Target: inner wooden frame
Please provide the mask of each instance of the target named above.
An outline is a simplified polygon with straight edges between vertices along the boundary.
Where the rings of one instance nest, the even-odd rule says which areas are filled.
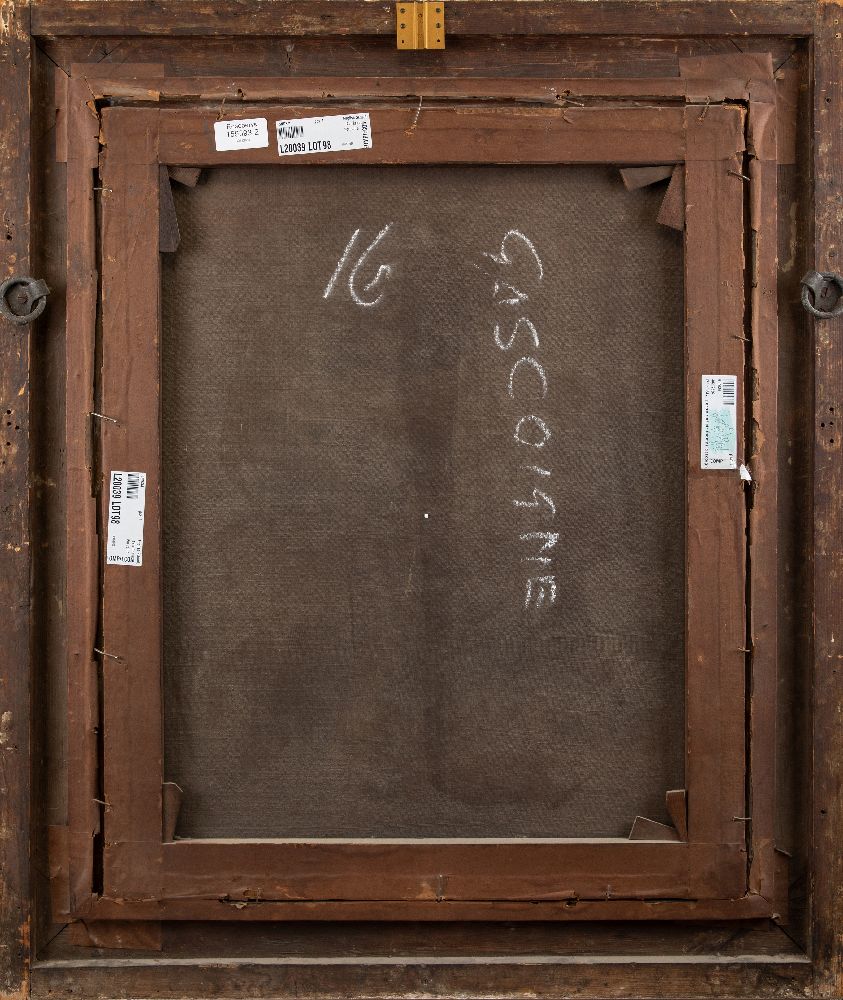
[[[663,916],[742,916],[770,914],[770,900],[747,890],[745,743],[745,499],[738,477],[699,470],[699,384],[703,372],[744,373],[744,190],[740,167],[746,115],[738,106],[676,107],[553,109],[455,106],[428,109],[408,134],[415,106],[364,107],[331,107],[332,113],[369,110],[376,139],[374,149],[310,158],[311,163],[685,163],[686,192],[686,338],[687,518],[687,751],[688,837],[686,842],[603,840],[575,841],[193,841],[165,842],[162,833],[160,654],[158,367],[159,312],[158,189],[160,164],[187,166],[280,162],[273,148],[217,154],[212,145],[214,111],[115,108],[103,110],[103,193],[102,410],[114,420],[101,423],[102,474],[121,467],[148,471],[144,568],[105,567],[103,595],[104,848],[102,896],[85,895],[86,864],[69,864],[79,912],[125,918],[431,917],[467,917],[544,917],[564,904],[570,917],[651,917],[657,899]],[[80,131],[69,128],[70,185],[81,195],[93,184],[90,121],[79,118]],[[286,118],[324,113],[325,106],[239,107],[236,117]],[[83,832],[73,827],[73,801],[86,810],[78,794],[71,793],[71,842]],[[231,907],[246,900],[263,901],[247,915]],[[89,518],[84,550],[92,552]],[[81,259],[92,254],[89,238]]]

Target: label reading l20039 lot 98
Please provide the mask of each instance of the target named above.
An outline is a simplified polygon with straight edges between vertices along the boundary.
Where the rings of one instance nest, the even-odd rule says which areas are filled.
[[[110,565],[141,566],[143,549],[146,473],[130,471],[112,471],[110,482],[106,563]]]
[[[370,118],[368,112],[349,115],[339,115],[276,121],[279,156],[312,154],[372,148]]]

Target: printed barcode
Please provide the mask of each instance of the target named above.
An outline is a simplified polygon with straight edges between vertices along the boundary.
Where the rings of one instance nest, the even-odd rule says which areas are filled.
[[[138,473],[128,473],[127,486],[127,499],[132,500],[137,500],[139,491],[140,479]]]
[[[279,122],[278,127],[279,135],[285,138],[291,139],[304,134],[304,127],[300,125],[281,125]]]
[[[724,381],[722,387],[722,397],[724,405],[735,405],[736,397],[736,382],[732,380]]]

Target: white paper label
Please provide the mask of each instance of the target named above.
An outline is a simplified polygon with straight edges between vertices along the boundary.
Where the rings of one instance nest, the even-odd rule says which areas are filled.
[[[142,566],[142,558],[146,479],[146,474],[141,472],[112,471],[111,476],[108,518],[107,565]]]
[[[370,119],[368,112],[358,114],[328,116],[277,121],[276,125],[279,155],[283,156],[335,152],[372,147]]]
[[[702,384],[701,468],[706,469],[737,469],[737,377],[733,375],[702,375]]]
[[[260,148],[266,148],[269,144],[267,118],[254,118],[250,119],[219,121],[214,123],[215,141],[215,150],[220,151],[229,151],[241,149]]]

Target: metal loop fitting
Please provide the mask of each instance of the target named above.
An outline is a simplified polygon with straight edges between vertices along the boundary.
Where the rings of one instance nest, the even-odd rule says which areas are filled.
[[[42,314],[46,305],[46,298],[49,293],[49,289],[45,281],[41,279],[37,280],[27,276],[14,276],[0,283],[0,314],[13,323],[21,325],[30,323]]]
[[[811,270],[801,280],[802,291],[801,298],[804,308],[816,317],[822,319],[832,318],[843,315],[843,277],[839,274],[831,272],[819,272]]]

